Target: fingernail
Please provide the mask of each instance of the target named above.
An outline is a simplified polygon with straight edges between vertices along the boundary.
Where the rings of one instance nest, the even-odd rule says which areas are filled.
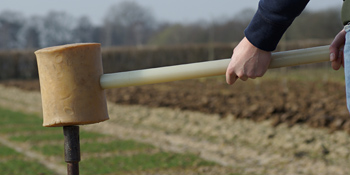
[[[334,61],[335,59],[335,55],[336,54],[332,53],[330,55],[330,61]]]

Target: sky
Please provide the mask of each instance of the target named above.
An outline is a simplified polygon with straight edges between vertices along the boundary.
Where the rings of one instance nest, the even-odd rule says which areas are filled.
[[[110,6],[117,4],[123,1],[134,1],[143,6],[150,9],[155,17],[159,21],[178,22],[187,23],[202,20],[211,20],[222,17],[231,17],[238,14],[241,11],[248,8],[256,9],[258,4],[259,0],[181,0],[101,0],[97,1],[85,0],[1,0],[0,7],[0,13],[5,10],[9,10],[21,12],[24,16],[40,15],[44,15],[51,11],[64,11],[74,16],[75,17],[88,16],[94,24],[102,24],[103,19]],[[307,9],[312,10],[316,10],[325,9],[331,7],[335,7],[340,9],[342,0],[310,0]]]

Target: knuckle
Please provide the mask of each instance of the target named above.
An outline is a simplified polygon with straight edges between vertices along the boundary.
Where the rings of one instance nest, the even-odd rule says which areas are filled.
[[[249,78],[254,78],[259,77],[260,73],[258,72],[250,72],[245,75]]]
[[[227,74],[228,77],[235,77],[236,76],[235,72],[231,71],[228,71]]]
[[[244,73],[245,72],[240,71],[235,74],[240,78],[246,76]]]
[[[263,74],[265,74],[267,70],[261,70],[259,71],[258,71],[256,75],[257,77],[261,77],[265,75]]]
[[[240,79],[244,81],[248,80],[248,77],[244,76],[240,78]]]
[[[258,72],[256,75],[256,77],[262,77],[264,74],[264,72]]]
[[[249,72],[251,73],[247,73],[247,77],[251,78],[256,77],[256,73],[254,72]]]

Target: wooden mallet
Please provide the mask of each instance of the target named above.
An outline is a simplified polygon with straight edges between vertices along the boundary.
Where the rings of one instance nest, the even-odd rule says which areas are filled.
[[[125,72],[107,74],[103,74],[100,44],[94,43],[84,43],[80,44],[71,44],[41,49],[35,52],[37,59],[42,99],[43,113],[43,126],[48,127],[64,126],[66,160],[68,168],[68,174],[79,174],[80,149],[79,142],[79,125],[89,124],[101,122],[109,119],[107,110],[106,99],[104,89],[157,83],[213,76],[224,75],[230,59],[226,59],[196,63]],[[272,56],[273,60],[268,68],[275,68],[327,61],[329,61],[329,46],[321,46],[312,48],[281,52],[273,53]]]

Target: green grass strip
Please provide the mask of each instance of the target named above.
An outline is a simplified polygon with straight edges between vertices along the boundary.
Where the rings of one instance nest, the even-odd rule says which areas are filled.
[[[26,132],[24,131],[32,132],[43,131],[43,132],[48,130],[48,128],[46,128],[40,125],[26,124],[19,124],[17,125],[13,125],[1,126],[0,129],[0,133],[6,133],[4,134],[10,133],[8,134],[13,134],[17,132]]]
[[[130,156],[119,156],[99,159],[97,158],[88,159],[81,162],[81,170],[82,174],[93,175],[111,173],[125,172],[132,171],[140,171],[154,169],[180,168],[184,168],[204,166],[211,166],[216,164],[201,159],[197,156],[189,154],[182,154],[184,155],[172,153],[161,152],[156,154],[141,154]]]
[[[28,142],[26,141],[32,142],[49,141],[53,141],[62,140],[62,144],[64,139],[63,131],[62,127],[58,127],[60,128],[47,128],[47,131],[51,131],[49,133],[45,133],[45,131],[42,132],[44,133],[28,135],[23,135],[9,137],[11,141]],[[81,131],[80,134],[80,139],[95,139],[105,137],[107,136],[105,135],[97,133],[96,133]]]
[[[39,146],[41,147],[37,146],[33,146],[32,149],[41,153],[42,154],[49,156],[64,156],[64,146],[62,141],[62,144],[58,145],[49,145]]]
[[[20,112],[13,111],[1,108],[0,107],[1,120],[0,125],[19,124],[35,124],[35,125],[39,124],[40,127],[42,124],[42,119],[41,119],[35,115],[31,114],[24,114]]]
[[[103,134],[97,133],[92,132],[80,131],[80,138],[81,140],[86,139],[96,139],[106,137],[108,136]]]
[[[81,152],[84,153],[102,153],[120,151],[141,150],[139,151],[151,149],[155,148],[152,145],[140,143],[130,140],[114,140],[114,141],[106,143],[92,142],[94,143],[85,143],[81,144]],[[35,146],[32,148],[36,151],[40,152],[45,155],[50,156],[63,156],[64,151],[63,144],[59,145],[53,145]]]
[[[63,142],[64,138],[63,133],[59,132],[55,133],[47,133],[41,134],[23,135],[9,137],[11,141],[26,142],[34,142],[47,141],[51,141],[62,140]]]
[[[22,155],[20,154],[11,148],[8,147],[1,144],[0,145],[0,158],[6,156],[17,156]]]
[[[97,142],[91,143],[85,143],[81,145],[81,149],[83,152],[90,153],[97,153],[121,151],[136,150],[143,150],[155,148],[153,146],[148,144],[140,143],[130,140],[114,140],[114,141],[106,143],[101,143]]]
[[[9,160],[5,162],[0,162],[0,167],[1,175],[16,175],[14,174],[21,175],[49,175],[56,174],[50,170],[46,168],[42,165],[36,162],[31,161],[27,161],[15,159],[16,160]]]

